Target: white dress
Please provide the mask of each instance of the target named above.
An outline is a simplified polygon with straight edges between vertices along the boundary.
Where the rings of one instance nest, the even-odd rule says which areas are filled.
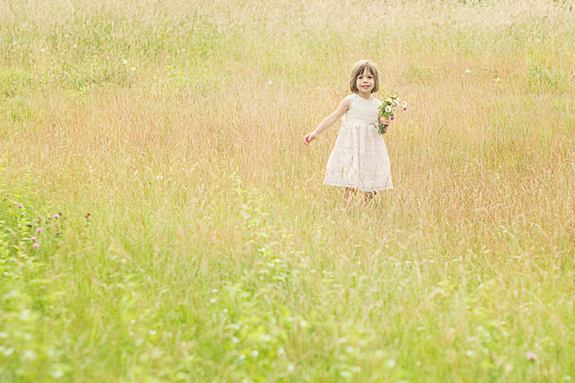
[[[370,192],[389,189],[393,189],[390,167],[390,162],[383,136],[378,133],[378,125],[377,121],[381,102],[375,99],[367,100],[354,93],[351,97],[351,108],[347,111],[333,150],[328,159],[324,184],[329,185],[347,187],[362,191]]]

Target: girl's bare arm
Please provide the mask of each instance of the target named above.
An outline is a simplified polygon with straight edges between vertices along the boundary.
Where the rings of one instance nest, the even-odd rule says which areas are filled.
[[[350,97],[345,97],[342,101],[336,110],[331,114],[324,119],[313,132],[307,134],[304,139],[304,143],[307,145],[316,138],[322,133],[337,122],[349,109],[351,105]]]

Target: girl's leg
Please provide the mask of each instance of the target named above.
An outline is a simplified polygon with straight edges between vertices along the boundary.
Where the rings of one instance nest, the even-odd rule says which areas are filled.
[[[377,193],[376,191],[372,192],[364,192],[363,195],[363,199],[364,203],[366,203],[372,200],[373,198]]]
[[[343,200],[344,208],[345,208],[349,207],[355,194],[356,190],[352,188],[346,188],[344,194]]]

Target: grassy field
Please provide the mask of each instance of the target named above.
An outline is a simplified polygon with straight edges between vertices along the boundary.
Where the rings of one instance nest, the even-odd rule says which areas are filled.
[[[572,1],[474,0],[463,1],[215,0],[17,0],[0,2],[0,382],[565,382],[575,380],[575,129],[575,13]],[[390,154],[395,190],[380,194],[369,206],[338,210],[343,190],[322,185],[325,164],[338,132],[336,125],[306,148],[302,139],[347,96],[348,73],[355,61],[373,59],[381,70],[383,87],[396,89],[411,108],[394,122],[385,137]]]

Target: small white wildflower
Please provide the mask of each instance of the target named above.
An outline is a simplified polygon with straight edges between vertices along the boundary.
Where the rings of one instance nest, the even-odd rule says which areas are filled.
[[[136,67],[133,67],[132,66],[131,71],[135,71],[136,69]]]
[[[287,370],[288,372],[292,372],[295,368],[296,367],[292,364],[290,364],[289,366],[288,364]]]
[[[57,370],[51,371],[50,374],[53,377],[58,379],[63,377],[65,375],[63,371],[59,369]]]
[[[180,51],[185,52],[187,50],[184,48]]]
[[[259,353],[257,350],[253,350],[252,353],[253,356],[256,357],[260,354]]]
[[[212,303],[216,302],[216,299],[212,298],[211,300],[210,298],[210,303]]]
[[[125,59],[123,59],[122,62],[124,65],[127,64],[127,60]]]
[[[211,292],[214,293],[218,292],[220,290],[216,289],[212,289]]]
[[[149,334],[152,335],[152,336],[157,334],[157,331],[153,330],[149,330]]]
[[[468,68],[467,70],[466,68],[465,73],[471,73],[471,72]]]

